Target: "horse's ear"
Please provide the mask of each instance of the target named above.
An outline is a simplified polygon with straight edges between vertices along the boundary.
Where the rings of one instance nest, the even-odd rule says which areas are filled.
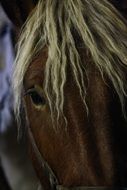
[[[26,20],[28,16],[32,10],[34,8],[37,1],[38,0],[0,0],[0,2],[9,18],[16,27],[20,28]]]

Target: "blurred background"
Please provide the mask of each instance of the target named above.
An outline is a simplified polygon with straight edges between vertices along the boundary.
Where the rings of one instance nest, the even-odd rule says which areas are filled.
[[[17,139],[18,129],[15,120],[13,110],[13,95],[11,85],[12,69],[14,62],[15,54],[14,50],[15,42],[14,43],[16,33],[12,24],[9,19],[8,19],[0,4],[0,190],[37,190],[39,183],[32,167],[32,165],[28,155],[27,145],[27,141],[24,134],[20,140]]]

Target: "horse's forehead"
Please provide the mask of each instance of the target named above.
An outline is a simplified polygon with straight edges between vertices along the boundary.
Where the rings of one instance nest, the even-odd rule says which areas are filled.
[[[26,72],[24,79],[24,84],[25,86],[29,86],[33,85],[30,83],[42,82],[44,78],[44,71],[46,62],[48,58],[48,48],[45,47],[33,60],[30,64]]]

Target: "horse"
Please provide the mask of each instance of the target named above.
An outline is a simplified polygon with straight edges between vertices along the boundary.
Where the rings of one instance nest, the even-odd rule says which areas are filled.
[[[30,146],[31,155],[35,169],[44,189],[49,190],[55,189],[60,190],[80,190],[99,189],[104,190],[123,189],[127,189],[127,148],[127,134],[126,95],[127,49],[127,25],[125,13],[123,15],[119,12],[124,8],[117,10],[118,1],[96,0],[60,0],[40,0],[30,14],[22,30],[18,45],[14,71],[13,82],[15,97],[15,110],[18,121],[21,125],[20,114],[25,114],[25,118],[28,128],[28,135]]]

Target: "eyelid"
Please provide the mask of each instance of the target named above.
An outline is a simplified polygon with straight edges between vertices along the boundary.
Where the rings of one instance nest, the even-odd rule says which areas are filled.
[[[35,91],[35,88],[31,88],[27,90],[23,95],[24,96],[26,96]]]
[[[30,95],[31,93],[37,91],[38,93],[41,97],[44,96],[43,91],[41,87],[37,85],[35,85],[33,86],[27,90],[24,94],[24,96]]]

